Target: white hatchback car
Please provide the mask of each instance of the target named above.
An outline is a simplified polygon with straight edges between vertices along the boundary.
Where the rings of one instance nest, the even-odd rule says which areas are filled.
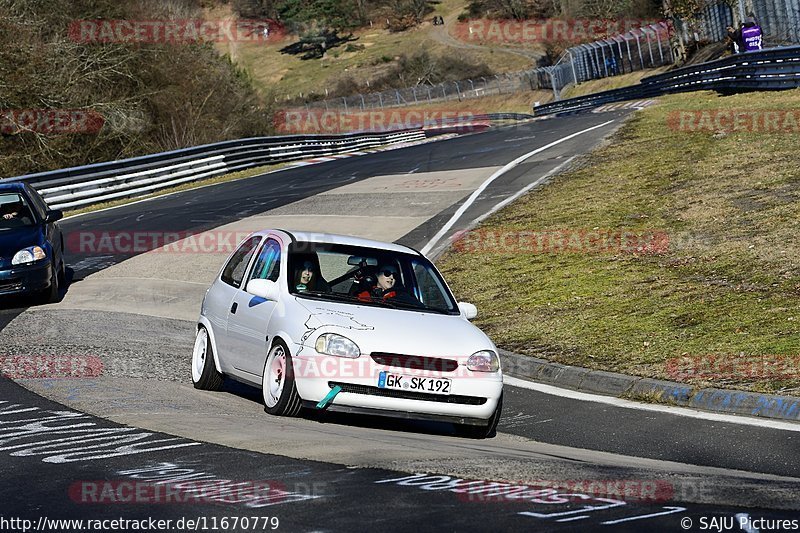
[[[251,234],[234,251],[208,290],[202,304],[192,362],[192,377],[195,388],[219,391],[225,375],[262,389],[267,413],[294,417],[302,406],[323,409],[427,420],[455,422],[460,434],[481,437],[493,435],[502,409],[503,379],[496,347],[484,333],[468,321],[478,313],[472,304],[457,303],[437,269],[421,253],[404,246],[338,235],[267,230]]]

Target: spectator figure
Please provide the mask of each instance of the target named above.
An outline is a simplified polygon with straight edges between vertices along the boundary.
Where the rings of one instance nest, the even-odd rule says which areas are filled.
[[[741,30],[736,30],[732,25],[728,25],[726,31],[727,29],[727,41],[728,47],[732,54],[736,54],[742,52],[741,39]]]
[[[741,30],[741,40],[744,46],[744,51],[762,50],[762,30],[757,24],[752,14],[746,18],[746,20]]]

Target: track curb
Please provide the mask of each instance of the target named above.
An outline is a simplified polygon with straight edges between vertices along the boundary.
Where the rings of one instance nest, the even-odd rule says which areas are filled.
[[[500,349],[499,353],[505,374],[550,385],[582,392],[689,408],[712,412],[790,421],[800,421],[800,398],[742,391],[711,388],[700,388],[681,383],[633,376],[560,364],[517,354]]]

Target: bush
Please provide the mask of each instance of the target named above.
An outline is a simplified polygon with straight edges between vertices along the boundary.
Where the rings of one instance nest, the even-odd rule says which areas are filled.
[[[98,134],[44,134],[40,132],[17,132],[0,136],[0,175],[15,175],[111,160],[217,141],[271,133],[270,111],[260,102],[247,76],[214,50],[211,45],[105,44],[82,44],[68,40],[66,28],[75,19],[112,19],[201,18],[193,2],[176,0],[161,5],[146,1],[120,2],[112,0],[5,0],[0,6],[0,83],[7,82],[0,93],[0,109],[90,109],[102,114],[106,121]]]

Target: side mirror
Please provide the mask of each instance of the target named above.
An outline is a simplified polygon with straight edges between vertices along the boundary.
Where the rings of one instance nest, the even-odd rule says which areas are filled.
[[[470,303],[464,302],[459,302],[458,307],[461,313],[467,320],[471,320],[477,317],[477,310],[476,306]]]
[[[52,210],[48,210],[46,214],[45,221],[47,223],[52,223],[62,219],[63,217],[63,212],[57,208]]]
[[[246,292],[257,297],[262,298],[266,300],[277,301],[279,294],[279,289],[277,283],[271,280],[259,279],[254,279],[249,281],[246,287]]]

